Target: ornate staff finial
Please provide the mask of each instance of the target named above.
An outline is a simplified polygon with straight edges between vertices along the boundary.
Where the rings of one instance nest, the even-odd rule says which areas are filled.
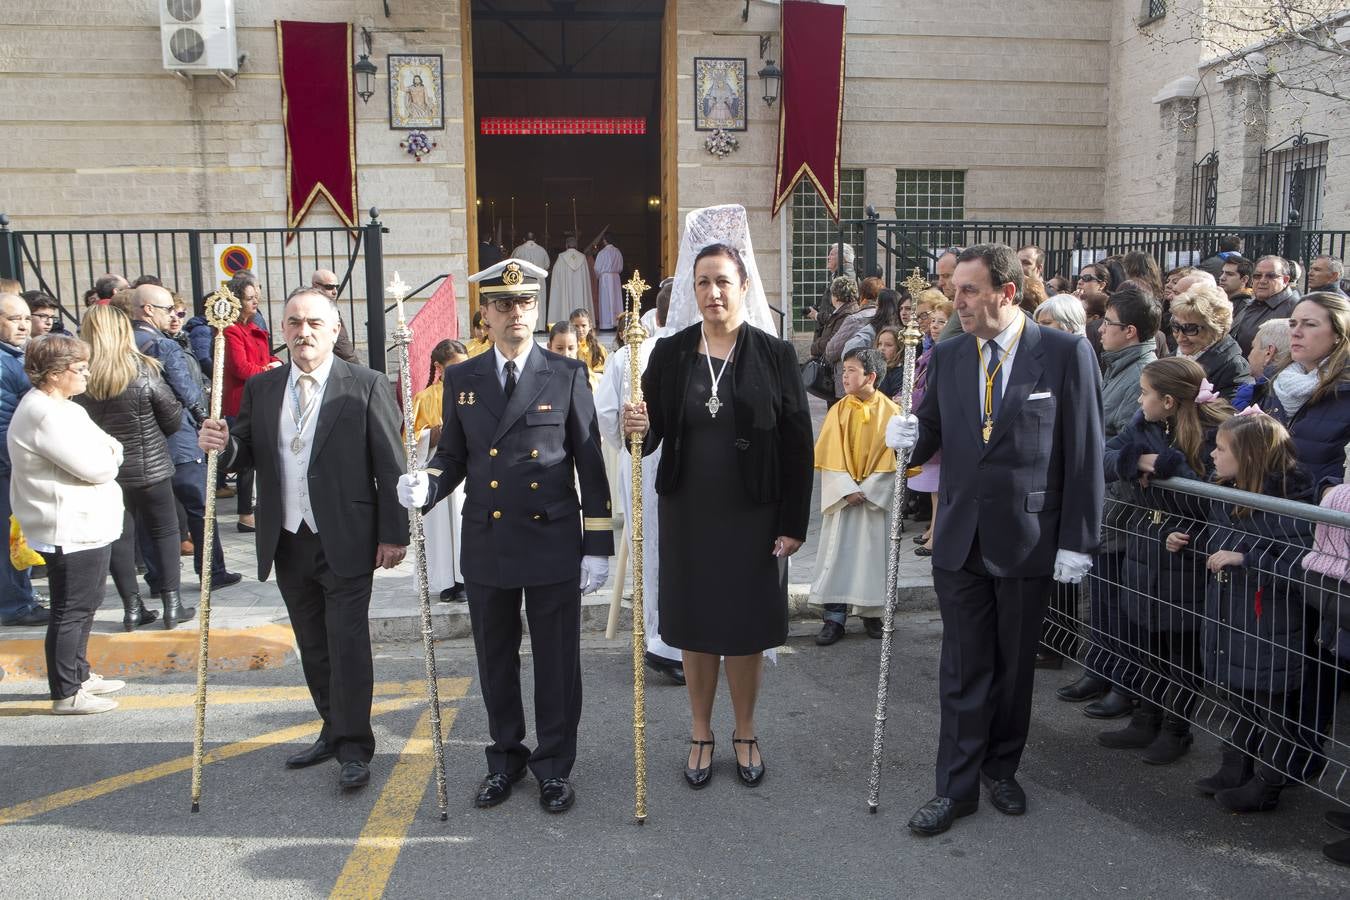
[[[401,327],[405,323],[405,319],[403,302],[410,289],[409,285],[403,282],[399,273],[395,271],[393,279],[386,287],[387,292],[394,296],[397,305],[398,315],[398,322]]]
[[[640,321],[640,305],[642,296],[650,287],[641,277],[639,271],[635,269],[632,278],[622,286],[629,296],[627,321],[624,330],[624,344],[639,344],[646,336],[646,332]]]
[[[209,325],[217,330],[221,330],[236,322],[242,307],[241,301],[227,286],[223,285],[205,298],[205,316]]]
[[[650,286],[641,278],[639,271],[635,269],[632,276],[629,281],[624,284],[624,289],[628,294],[631,302],[636,303],[640,302],[641,297]]]
[[[914,267],[910,275],[904,279],[903,283],[910,292],[912,297],[916,297],[918,293],[928,289],[932,286],[923,276],[919,267]]]

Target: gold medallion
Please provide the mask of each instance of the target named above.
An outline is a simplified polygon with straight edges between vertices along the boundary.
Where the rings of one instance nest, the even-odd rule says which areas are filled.
[[[986,417],[982,431],[983,441],[987,444],[991,438],[993,427],[993,419]]]

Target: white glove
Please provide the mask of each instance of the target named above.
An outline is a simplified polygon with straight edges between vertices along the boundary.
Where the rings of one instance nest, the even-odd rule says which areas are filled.
[[[1092,559],[1090,555],[1065,549],[1058,549],[1056,557],[1053,575],[1055,581],[1067,584],[1079,584],[1092,568]]]
[[[400,476],[397,487],[398,499],[401,505],[408,510],[424,507],[428,498],[429,486],[428,479],[424,471],[419,471],[407,473]]]
[[[580,594],[585,594],[600,590],[608,580],[608,558],[598,556],[584,556],[581,563],[580,580]]]
[[[896,415],[889,419],[886,426],[885,442],[888,447],[897,452],[911,450],[917,442],[919,423],[917,418],[913,415],[900,416]]]

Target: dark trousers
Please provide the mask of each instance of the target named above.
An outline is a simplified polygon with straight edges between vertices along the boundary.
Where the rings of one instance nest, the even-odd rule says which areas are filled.
[[[144,554],[149,572],[150,560],[154,557],[157,568],[156,584],[158,591],[178,591],[180,587],[180,540],[171,477],[144,487],[122,487],[124,502],[124,525],[122,534],[112,546],[111,573],[119,595],[124,599],[139,593],[135,561],[137,522],[141,523],[151,547]]]
[[[189,534],[194,546],[194,570],[199,576],[202,570],[202,547],[204,538],[206,463],[193,461],[176,465],[172,482],[172,490],[174,496],[186,515]],[[156,594],[160,591],[159,568],[157,554],[153,551],[154,544],[145,522],[141,520],[137,522],[139,546],[146,563],[146,582]],[[217,526],[213,534],[212,559],[212,574],[214,578],[227,572]]]
[[[934,568],[934,581],[944,627],[941,649],[939,690],[941,719],[936,775],[936,794],[958,800],[978,799],[980,772],[996,780],[1012,777],[1017,771],[1029,728],[1035,656],[1050,589],[1051,578],[999,578],[986,570],[976,541],[961,571]]]
[[[499,588],[471,582],[466,583],[480,681],[493,743],[485,750],[490,773],[516,773],[527,765],[539,780],[568,777],[574,764],[582,699],[580,659],[580,590],[575,578],[558,584],[510,588]],[[523,744],[526,728],[520,685],[521,602],[523,596],[529,626],[534,667],[536,737],[539,745],[532,754]]]
[[[252,515],[254,511],[254,503],[253,496],[254,490],[255,472],[253,468],[235,470],[236,476],[236,502],[237,514],[241,516]],[[224,486],[226,473],[222,467],[218,477],[218,486]],[[228,425],[232,427],[235,423],[237,417],[227,415],[226,420]]]
[[[324,723],[320,737],[334,747],[339,762],[358,761],[369,762],[374,754],[375,742],[370,722],[373,687],[373,668],[368,618],[373,572],[357,578],[341,578],[328,567],[319,537],[303,524],[297,534],[281,530],[274,562],[277,582],[287,609],[300,653],[303,672],[314,703]]]
[[[74,696],[90,673],[86,652],[95,612],[101,604],[106,583],[111,546],[106,546],[67,554],[59,550],[45,554],[50,591],[50,614],[45,642],[45,655],[51,699],[59,700]]]
[[[31,582],[30,569],[16,570],[7,558],[0,561],[0,618],[18,617],[37,604]],[[9,532],[9,521],[12,514],[10,499],[10,473],[0,473],[0,523],[4,526],[6,539]]]

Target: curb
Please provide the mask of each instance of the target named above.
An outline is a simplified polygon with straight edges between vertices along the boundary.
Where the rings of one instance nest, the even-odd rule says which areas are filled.
[[[371,641],[397,642],[421,640],[421,616],[419,610],[404,608],[393,609],[372,609],[370,615]],[[467,604],[433,602],[432,607],[432,635],[435,640],[462,639],[472,636]],[[898,592],[897,612],[937,610],[937,604],[931,581],[927,579],[902,579]],[[608,592],[582,597],[581,629],[584,634],[603,634],[606,628],[610,602]],[[818,614],[808,606],[810,584],[798,583],[789,585],[789,619],[818,619]],[[619,616],[619,631],[631,628],[631,597],[626,595]],[[523,627],[528,632],[528,624],[522,615]]]
[[[87,654],[91,669],[109,677],[149,676],[196,670],[200,631],[195,629],[151,630],[127,633],[95,633],[90,636]],[[244,629],[211,629],[208,671],[219,672],[271,669],[288,665],[296,656],[294,636],[289,624],[279,623]],[[44,639],[16,639],[0,642],[0,666],[11,678],[46,680]]]

